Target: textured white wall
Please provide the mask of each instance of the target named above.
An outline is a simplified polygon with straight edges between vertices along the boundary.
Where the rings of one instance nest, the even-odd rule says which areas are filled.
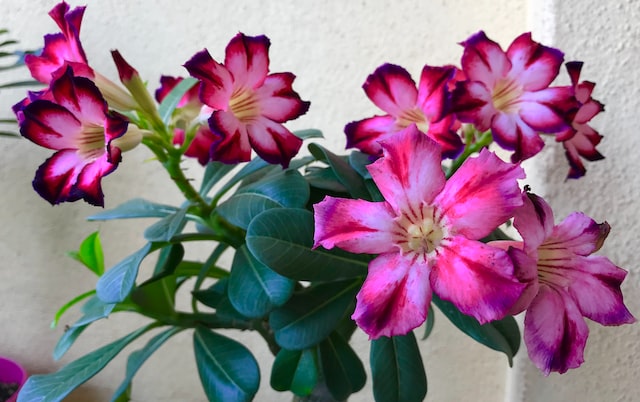
[[[153,86],[160,74],[184,74],[180,65],[196,52],[206,46],[215,57],[222,57],[225,44],[238,30],[252,35],[264,33],[272,39],[271,58],[273,71],[293,71],[298,77],[294,88],[313,105],[307,115],[289,125],[294,129],[312,127],[323,129],[332,148],[339,152],[344,146],[342,128],[346,122],[378,112],[359,88],[368,74],[385,61],[405,66],[416,78],[423,64],[457,63],[462,49],[455,44],[481,28],[504,46],[528,27],[524,1],[436,1],[325,1],[321,2],[273,1],[121,1],[90,1],[83,25],[82,40],[92,66],[112,78],[117,77],[108,50],[117,47]],[[86,205],[76,204],[51,207],[34,193],[30,185],[35,169],[50,153],[24,141],[0,140],[2,155],[0,174],[0,262],[0,353],[21,360],[32,373],[46,372],[123,334],[141,322],[136,316],[115,316],[88,329],[62,363],[53,362],[49,356],[62,329],[52,331],[47,327],[55,309],[67,300],[94,285],[94,278],[64,257],[62,252],[76,247],[84,236],[99,228],[103,235],[108,263],[113,264],[141,244],[142,223],[86,223],[83,218],[96,210]],[[533,10],[558,26],[554,36],[543,30],[533,33],[537,39],[553,40],[571,56],[586,60],[585,78],[598,81],[596,96],[607,104],[609,110],[597,125],[607,137],[601,149],[609,158],[591,167],[586,179],[575,183],[563,183],[565,168],[562,153],[546,152],[546,160],[553,169],[539,168],[541,181],[560,217],[574,209],[583,209],[597,219],[608,219],[614,229],[605,251],[621,266],[638,269],[632,258],[637,224],[633,203],[640,188],[632,163],[633,118],[637,105],[632,96],[637,92],[638,49],[631,31],[637,29],[632,14],[638,3],[620,2],[622,9],[604,10],[613,19],[596,20],[588,11],[578,12],[579,20],[568,17],[583,7],[573,0],[544,12],[532,0]],[[436,401],[502,401],[508,369],[504,357],[470,341],[437,315],[435,333],[421,345],[429,379],[429,399]],[[638,334],[636,326],[621,330],[593,329],[585,367],[561,378],[540,379],[522,358],[511,378],[516,400],[568,400],[583,387],[590,396],[603,383],[608,394],[623,395],[617,384],[637,392],[637,369],[630,364],[639,353],[632,343]],[[141,371],[134,385],[134,401],[204,401],[193,362],[190,337],[185,333],[169,342]],[[135,196],[177,203],[179,197],[144,149],[125,154],[122,166],[104,181],[107,208]],[[46,13],[56,2],[37,0],[26,2],[0,0],[3,12],[2,23],[28,47],[41,47],[43,34],[56,30]],[[123,376],[124,359],[120,359],[71,397],[71,401],[105,401]],[[262,341],[257,338],[251,347],[262,363],[263,388],[256,400],[282,400],[282,395],[268,389],[270,358]],[[631,310],[638,315],[637,269],[627,285]],[[8,106],[20,98],[15,91],[0,92],[0,116],[8,115]],[[360,335],[357,349],[366,363],[369,346]],[[370,401],[370,391],[366,390],[351,400]],[[590,0],[591,10],[601,11],[605,5]],[[549,388],[554,394],[535,399],[540,394]],[[548,17],[558,12],[560,21]]]

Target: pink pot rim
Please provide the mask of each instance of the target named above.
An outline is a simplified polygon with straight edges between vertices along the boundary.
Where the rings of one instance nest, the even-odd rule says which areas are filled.
[[[26,370],[17,362],[9,358],[0,356],[0,382],[15,382],[19,383],[20,387],[25,383],[28,377]],[[6,402],[14,402],[16,399],[19,391],[11,396]]]

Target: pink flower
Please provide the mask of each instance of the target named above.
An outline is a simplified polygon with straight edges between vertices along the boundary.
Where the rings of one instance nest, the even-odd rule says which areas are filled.
[[[565,149],[565,153],[570,165],[570,169],[567,177],[576,179],[585,175],[586,169],[580,158],[581,157],[591,161],[601,160],[605,157],[594,148],[600,143],[602,136],[588,124],[591,119],[604,110],[604,105],[591,97],[595,84],[588,81],[579,82],[580,73],[583,63],[581,62],[568,62],[566,67],[571,79],[572,85],[578,105],[577,111],[572,114],[570,119],[571,125],[563,132],[556,134],[556,141],[562,142]]]
[[[82,199],[93,205],[104,206],[104,200],[100,180],[116,168],[121,159],[121,149],[116,145],[118,140],[124,141],[123,136],[127,130],[127,121],[118,115],[109,112],[105,101],[97,87],[87,78],[74,76],[70,67],[51,83],[49,95],[51,99],[36,99],[22,109],[21,134],[38,145],[58,151],[38,168],[33,183],[34,189],[51,204]]]
[[[511,313],[517,313],[526,308],[524,337],[530,359],[547,376],[552,370],[561,373],[581,365],[584,360],[583,354],[589,331],[583,316],[604,325],[618,325],[635,322],[634,318],[624,304],[620,286],[627,272],[618,267],[605,257],[593,255],[603,244],[611,228],[606,222],[599,224],[582,213],[573,213],[558,225],[554,225],[554,217],[550,207],[543,199],[533,194],[525,194],[523,206],[515,212],[514,224],[523,237],[523,243],[515,244],[508,250],[513,259],[519,279],[530,283]]]
[[[525,33],[516,38],[505,53],[498,44],[488,39],[481,30],[462,43],[464,50],[461,62],[462,68],[469,80],[458,83],[453,93],[453,109],[459,119],[464,122],[472,123],[481,131],[491,129],[496,142],[506,149],[514,150],[511,161],[516,162],[529,158],[539,152],[545,144],[538,133],[556,133],[568,127],[567,117],[562,111],[570,109],[573,92],[570,87],[548,87],[558,74],[563,58],[563,53],[556,49],[544,46],[531,40],[531,33]]]
[[[250,160],[252,147],[261,158],[270,163],[277,163],[287,167],[291,159],[299,150],[302,140],[291,133],[281,123],[297,118],[308,110],[309,102],[302,101],[292,87],[295,76],[290,73],[269,73],[268,49],[271,44],[266,36],[249,37],[238,33],[227,46],[224,64],[217,63],[206,49],[193,56],[185,65],[190,74],[201,81],[200,100],[214,110],[209,120],[209,125],[216,139],[212,149],[212,159],[227,163],[233,163]]]
[[[424,66],[418,88],[408,72],[402,67],[391,64],[384,64],[368,77],[363,87],[368,97],[381,109],[388,114],[376,116],[349,123],[345,128],[347,139],[347,148],[355,147],[371,155],[382,155],[382,149],[379,143],[414,123],[421,131],[437,142],[441,146],[444,157],[456,157],[463,148],[462,140],[452,127],[455,121],[454,116],[446,114],[448,95],[447,85],[452,79],[456,70],[454,66],[440,67]]]
[[[506,252],[477,241],[511,217],[513,210],[523,204],[516,179],[525,177],[519,166],[503,162],[494,154],[484,149],[477,158],[468,159],[447,182],[441,167],[441,151],[438,145],[413,125],[381,142],[383,157],[367,167],[386,201],[378,202],[327,197],[315,206],[315,245],[330,249],[336,246],[353,253],[379,254],[369,265],[369,273],[357,297],[357,305],[352,318],[372,338],[405,334],[425,321],[432,292],[451,302],[462,312],[473,316],[483,323],[502,318],[519,297],[524,286],[514,277],[513,266]]]

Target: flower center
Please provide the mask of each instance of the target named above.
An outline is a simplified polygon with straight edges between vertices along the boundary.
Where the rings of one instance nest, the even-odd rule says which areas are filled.
[[[396,124],[398,127],[403,129],[407,127],[412,124],[416,124],[417,127],[421,132],[426,133],[429,131],[429,122],[426,117],[424,113],[421,109],[418,108],[407,111],[404,111],[401,115],[397,117]]]
[[[77,144],[78,153],[84,160],[94,160],[101,156],[105,151],[105,135],[103,126],[94,124],[83,125],[82,133]]]
[[[568,286],[570,282],[569,278],[562,275],[564,270],[564,268],[571,258],[566,255],[566,248],[555,244],[543,244],[538,249],[538,260],[537,264],[538,272],[538,278],[540,282],[562,287]]]
[[[512,113],[517,112],[520,98],[524,92],[522,86],[518,84],[515,80],[508,78],[503,78],[498,81],[495,86],[492,93],[492,99],[495,109],[504,113]]]
[[[433,207],[428,206],[423,206],[417,214],[413,213],[405,213],[397,221],[401,229],[401,234],[398,242],[404,253],[412,252],[422,255],[431,253],[438,247],[441,241],[445,236],[445,231],[436,218]]]
[[[253,91],[245,89],[240,89],[240,91],[233,94],[229,102],[229,108],[236,118],[243,123],[248,123],[254,120],[260,115],[260,107],[257,97]]]

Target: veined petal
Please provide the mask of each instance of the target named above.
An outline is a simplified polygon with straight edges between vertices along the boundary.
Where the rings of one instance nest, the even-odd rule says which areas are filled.
[[[108,107],[106,102],[98,89],[92,81],[83,77],[74,77],[71,69],[67,68],[67,72],[51,83],[51,91],[57,103],[71,112],[83,123],[91,123],[100,125],[103,123]]]
[[[232,75],[225,66],[217,62],[212,58],[207,49],[205,49],[195,54],[184,66],[190,74],[201,81],[199,97],[203,103],[217,110],[227,110],[234,88]]]
[[[430,204],[434,198],[444,187],[445,177],[441,165],[441,151],[439,146],[432,140],[418,130],[414,124],[406,129],[392,136],[386,141],[381,143],[384,153],[384,157],[369,165],[367,167],[380,191],[396,213],[414,211],[415,207],[423,203]]]
[[[373,339],[385,336],[403,335],[422,324],[426,319],[429,304],[431,300],[431,291],[428,278],[429,272],[427,266],[415,264],[409,259],[394,253],[380,255],[370,263],[367,277],[358,295],[355,311],[351,318]]]
[[[393,234],[395,227],[395,214],[389,205],[385,202],[371,202],[363,200],[344,199],[327,196],[321,202],[314,205],[315,228],[314,239],[314,247],[321,246],[329,250],[335,246],[353,253],[379,254],[399,251],[394,243]]]
[[[528,255],[535,255],[539,247],[551,234],[554,228],[554,216],[550,207],[543,198],[531,193],[522,193],[523,205],[514,212],[514,225],[524,240],[524,249]]]
[[[516,163],[529,158],[537,154],[544,146],[544,142],[537,131],[533,129],[521,119],[519,115],[502,113],[498,113],[492,121],[492,133],[495,141],[502,147],[506,149],[515,151],[511,157],[511,162]]]
[[[517,279],[526,286],[519,298],[507,314],[513,315],[518,314],[527,308],[538,293],[539,289],[538,272],[537,261],[522,250],[522,244],[518,247],[508,247],[507,252],[513,263],[514,267],[514,273]],[[496,242],[488,242],[489,245],[494,246]]]
[[[430,124],[427,135],[438,143],[442,150],[442,154],[443,158],[455,158],[461,153],[464,148],[464,144],[460,136],[452,127],[455,122],[455,118],[453,115],[449,115],[436,122]]]
[[[606,222],[601,224],[596,223],[593,219],[580,212],[574,212],[565,218],[559,225],[555,226],[551,235],[545,242],[545,246],[550,247],[555,246],[564,248],[578,255],[587,256],[600,249],[609,233],[610,227]]]
[[[482,30],[470,37],[465,41],[461,43],[464,47],[464,51],[461,60],[461,66],[468,79],[472,81],[479,81],[483,83],[488,87],[492,88],[498,79],[505,77],[511,69],[511,63],[506,54],[497,43],[489,39]]]
[[[521,206],[523,202],[517,180],[525,177],[524,171],[520,166],[504,162],[493,153],[484,148],[478,157],[467,159],[454,175],[447,181],[443,189],[434,202],[454,233],[463,235],[470,239],[479,239],[487,235],[494,229],[511,217],[515,208]]]
[[[268,73],[269,62],[268,51],[270,44],[269,39],[264,35],[252,37],[239,33],[231,40],[226,49],[224,66],[229,70],[233,77],[235,88],[255,88],[262,85]]]
[[[531,33],[524,33],[514,40],[507,50],[507,56],[512,64],[510,75],[517,78],[518,83],[522,85],[525,91],[537,91],[547,87],[557,77],[564,58],[564,54],[560,50],[542,45],[536,42],[531,39]]]
[[[391,64],[384,64],[376,69],[374,73],[369,76],[363,86],[365,92],[374,104],[387,113],[397,118],[404,111],[414,109],[416,106],[418,91],[415,83],[408,72],[403,68],[399,66]]]
[[[526,313],[524,327],[524,340],[527,346],[529,356],[533,363],[547,376],[552,370],[563,374],[569,369],[579,367],[584,361],[583,353],[588,335],[588,328],[578,308],[571,298],[563,292],[555,289],[545,284],[541,284],[538,295],[533,300]]]
[[[283,168],[287,168],[292,158],[296,155],[302,144],[302,139],[294,135],[285,127],[281,124],[270,120],[264,117],[261,117],[256,120],[247,124],[246,128],[250,145],[262,159],[273,164],[281,164]]]
[[[73,189],[74,195],[81,197],[87,202],[93,205],[100,206],[104,206],[104,197],[101,185],[101,178],[115,170],[121,159],[120,152],[117,148],[111,148],[110,156],[105,153],[100,157],[83,167],[77,179]]]
[[[485,131],[491,128],[492,121],[494,116],[497,112],[493,104],[491,93],[485,84],[475,81],[463,81],[457,83],[452,95],[453,111],[458,119],[463,122],[472,123],[477,126],[477,130]]]
[[[66,149],[57,152],[43,163],[36,172],[33,182],[34,190],[53,205],[68,201],[75,201],[83,197],[72,191],[78,176],[84,167],[88,162],[80,157],[75,150],[70,150]]]
[[[423,67],[419,85],[417,104],[422,110],[430,122],[438,121],[444,114],[447,107],[448,95],[447,86],[450,80],[452,80],[455,73],[455,67],[451,66],[439,67],[426,66]]]
[[[514,305],[522,293],[525,285],[519,282],[514,275],[513,263],[505,251],[461,236],[455,236],[448,239],[444,239],[436,250],[437,260],[431,271],[430,280],[434,292],[442,299],[450,301],[463,313],[475,317],[480,323],[484,323],[503,318]]]
[[[519,114],[523,121],[535,130],[547,133],[554,133],[562,130],[569,126],[568,115],[567,111],[575,110],[578,106],[573,96],[573,90],[569,87],[553,87],[533,92],[526,92],[521,96]]]
[[[22,113],[23,120],[20,126],[20,131],[22,135],[38,145],[51,149],[59,150],[68,148],[77,149],[76,139],[80,136],[82,128],[81,123],[75,116],[66,109],[48,100],[36,100],[23,108]]]
[[[388,115],[376,116],[357,121],[351,122],[345,126],[345,132],[347,140],[346,148],[356,148],[370,155],[377,155],[382,154],[382,148],[379,142],[385,140],[391,135],[395,134],[395,117]]]
[[[251,148],[245,126],[240,123],[233,113],[222,111],[214,111],[208,121],[212,133],[216,138],[214,143],[211,148],[211,159],[225,163],[236,163],[251,160]]]
[[[310,107],[310,102],[301,100],[299,95],[291,87],[296,76],[291,73],[275,73],[266,77],[262,86],[255,91],[260,100],[260,109],[263,116],[273,121],[281,123],[298,117],[306,113]]]

